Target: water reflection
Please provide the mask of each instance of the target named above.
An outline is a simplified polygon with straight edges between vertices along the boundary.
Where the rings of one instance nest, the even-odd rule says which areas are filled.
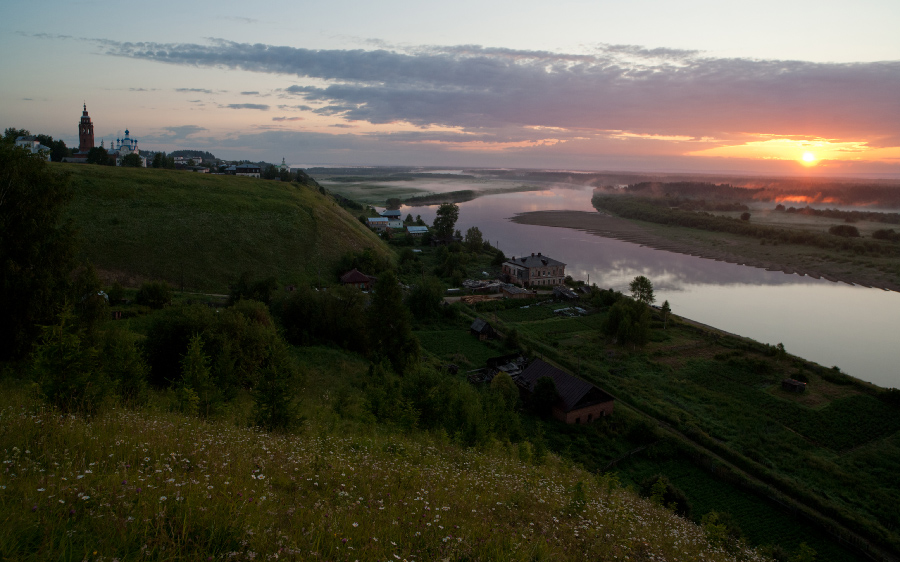
[[[900,374],[895,366],[900,363],[900,351],[892,325],[900,315],[900,293],[870,289],[662,251],[569,229],[518,224],[507,220],[516,213],[543,210],[567,210],[594,211],[590,202],[592,191],[586,188],[553,190],[487,196],[460,204],[459,229],[463,232],[471,226],[478,226],[486,239],[510,256],[540,251],[567,264],[567,273],[605,288],[627,291],[628,283],[637,275],[645,275],[653,281],[658,301],[668,300],[675,313],[718,328],[768,343],[783,343],[789,352],[828,366],[836,365],[853,376],[887,387],[900,387]],[[426,207],[404,207],[402,212],[420,216],[431,225],[437,207]]]

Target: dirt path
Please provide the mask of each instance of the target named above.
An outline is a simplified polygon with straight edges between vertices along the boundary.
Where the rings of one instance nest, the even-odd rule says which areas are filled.
[[[662,250],[775,271],[807,275],[813,278],[896,291],[900,291],[900,284],[889,277],[887,273],[877,269],[863,268],[848,272],[846,264],[835,264],[822,259],[810,264],[798,265],[783,259],[753,255],[759,253],[748,247],[734,244],[726,248],[711,247],[702,240],[688,236],[683,229],[671,237],[663,235],[655,229],[665,229],[669,227],[646,226],[638,222],[598,212],[570,211],[537,211],[515,215],[511,221],[524,224],[575,229],[599,236],[621,240]]]

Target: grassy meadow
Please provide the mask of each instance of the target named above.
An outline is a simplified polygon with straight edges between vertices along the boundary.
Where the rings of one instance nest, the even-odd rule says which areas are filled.
[[[613,478],[599,477],[551,456],[539,466],[522,460],[517,449],[498,444],[485,450],[465,449],[429,435],[400,435],[314,420],[299,434],[274,434],[237,426],[227,421],[209,422],[148,408],[140,411],[112,409],[91,420],[57,413],[29,397],[27,390],[7,387],[0,397],[0,450],[4,470],[0,476],[0,557],[18,560],[247,560],[257,559],[396,560],[466,559],[471,560],[763,560],[750,550],[727,551],[709,540],[703,529],[621,488]]]
[[[314,189],[299,184],[231,176],[217,176],[172,170],[52,164],[54,168],[70,174],[74,196],[67,213],[79,229],[83,257],[89,259],[105,279],[115,279],[134,287],[147,280],[164,280],[176,287],[212,292],[227,292],[227,287],[244,272],[251,272],[255,278],[275,277],[282,284],[314,283],[320,275],[325,284],[334,276],[333,266],[344,253],[368,248],[387,254],[375,235],[329,198]]]

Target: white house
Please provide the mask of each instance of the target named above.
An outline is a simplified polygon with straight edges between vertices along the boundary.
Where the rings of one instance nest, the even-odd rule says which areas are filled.
[[[50,161],[51,148],[41,144],[37,138],[33,136],[21,136],[16,138],[15,145],[26,150],[27,150],[33,154],[39,154],[48,161]]]

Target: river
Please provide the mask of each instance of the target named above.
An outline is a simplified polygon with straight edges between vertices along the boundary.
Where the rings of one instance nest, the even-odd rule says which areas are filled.
[[[653,283],[658,304],[667,299],[675,314],[765,343],[783,343],[788,352],[828,367],[835,366],[855,377],[885,387],[900,387],[900,344],[893,323],[900,322],[900,293],[860,287],[663,251],[569,229],[518,224],[507,219],[518,213],[541,210],[570,210],[593,211],[590,188],[557,187],[543,191],[490,195],[460,204],[458,227],[464,233],[470,226],[478,226],[486,239],[510,256],[541,252],[567,264],[566,271],[572,277],[628,293],[628,283],[637,275],[646,275]],[[431,225],[437,207],[402,207],[403,214],[419,215]]]

